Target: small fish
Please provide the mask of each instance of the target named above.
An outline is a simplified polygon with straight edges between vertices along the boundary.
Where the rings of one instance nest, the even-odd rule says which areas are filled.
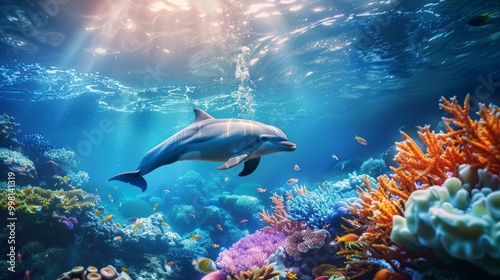
[[[121,241],[122,239],[122,237],[120,236],[115,236],[113,240],[116,241]]]
[[[209,273],[216,271],[217,269],[215,264],[214,261],[208,258],[198,257],[197,259],[193,259],[192,264],[196,270],[202,273],[208,274]]]
[[[111,220],[112,218],[113,220],[114,215],[111,214],[107,216],[103,219],[103,223],[104,223]]]
[[[166,266],[172,266],[175,262],[174,261],[170,261],[166,263]]]
[[[295,178],[290,178],[287,182],[287,184],[291,185],[294,184],[298,183],[299,179]]]
[[[165,188],[164,193],[169,193],[170,192],[167,188],[166,190]]]
[[[121,228],[122,227],[120,223],[119,222],[115,222],[114,226],[117,228]]]
[[[23,191],[25,194],[29,192],[30,190],[31,192],[32,186],[28,186],[27,188],[23,189]]]
[[[101,213],[97,208],[94,212],[96,216],[101,216]]]
[[[24,280],[29,280],[30,278],[30,274],[29,270],[26,270],[24,276]]]
[[[381,269],[375,273],[373,280],[388,280],[390,277],[392,273],[391,271],[385,268],[383,268]]]
[[[155,205],[154,203],[153,210],[154,211],[156,211],[158,207],[158,203],[156,203]]]
[[[16,258],[17,262],[20,263],[21,263],[22,259],[22,257],[21,253],[17,253]]]
[[[167,222],[163,221],[161,223],[162,226],[168,226]]]
[[[118,186],[115,186],[115,189],[118,190]]]
[[[219,224],[217,224],[217,228],[221,231],[223,231],[223,229],[221,225]]]
[[[294,170],[297,171],[301,170],[300,169],[299,165],[295,164],[294,166]]]
[[[294,280],[298,280],[297,274],[292,273],[290,270],[286,269],[285,272],[287,280],[288,279]]]
[[[194,219],[196,219],[196,218],[195,214],[191,213],[192,214],[188,214]]]
[[[249,221],[247,219],[243,219],[239,222],[241,223],[245,223]]]
[[[191,238],[190,236],[190,240],[198,240],[203,236],[196,234],[194,234]]]
[[[120,267],[121,271],[125,272],[126,274],[130,274],[130,270],[127,268],[123,266]]]
[[[337,156],[338,155],[332,154],[332,158],[336,160],[339,160]]]
[[[97,188],[95,188],[95,192],[98,193],[99,192]]]
[[[111,203],[115,202],[114,201],[114,200],[111,194],[108,194],[108,197]]]
[[[360,237],[355,234],[351,233],[344,235],[340,237],[338,236],[336,237],[334,241],[337,242],[341,243],[357,241],[359,238]]]
[[[134,225],[132,229],[133,230],[134,230],[140,225],[140,221],[139,218],[136,218],[136,222],[135,220]]]
[[[363,145],[367,145],[367,141],[363,138],[359,136],[356,135],[354,138],[356,141],[357,139],[357,142]]]
[[[260,193],[263,193],[267,191],[267,189],[264,189],[259,187],[258,189],[257,187],[257,191]]]
[[[225,177],[224,180],[225,183],[228,183],[229,179],[228,177]]]
[[[213,243],[212,246],[214,248],[219,248],[220,246],[220,244]]]

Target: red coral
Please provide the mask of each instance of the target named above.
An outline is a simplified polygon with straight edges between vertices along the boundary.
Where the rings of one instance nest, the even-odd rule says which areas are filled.
[[[318,230],[306,229],[307,230],[298,231],[287,237],[284,241],[283,247],[284,247],[286,253],[291,256],[296,260],[301,260],[301,253],[305,253],[312,249],[321,248],[324,243],[326,238],[330,236],[329,231],[322,229]]]

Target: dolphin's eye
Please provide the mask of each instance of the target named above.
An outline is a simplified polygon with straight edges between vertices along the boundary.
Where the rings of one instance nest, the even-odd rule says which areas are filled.
[[[260,140],[263,141],[269,141],[270,139],[270,137],[265,135],[261,135],[263,136],[260,136]]]

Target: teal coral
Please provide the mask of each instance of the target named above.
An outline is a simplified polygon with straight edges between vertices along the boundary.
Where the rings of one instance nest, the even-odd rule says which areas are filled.
[[[483,170],[478,172],[472,170],[466,166],[461,166],[458,178],[452,177],[447,179],[442,186],[433,186],[426,189],[413,192],[406,203],[404,217],[396,215],[393,220],[393,229],[391,235],[391,240],[412,251],[419,251],[424,246],[432,249],[441,260],[450,263],[455,259],[463,259],[475,264],[483,269],[491,275],[500,275],[500,193],[498,176],[489,174]]]
[[[43,154],[47,159],[52,160],[58,164],[64,167],[65,170],[67,171],[77,166],[77,162],[75,159],[75,152],[70,150],[66,150],[65,148],[60,148],[62,149],[52,149],[45,152]]]

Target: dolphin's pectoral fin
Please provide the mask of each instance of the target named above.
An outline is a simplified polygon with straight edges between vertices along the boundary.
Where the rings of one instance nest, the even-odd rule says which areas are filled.
[[[256,157],[258,158],[254,158],[244,162],[244,169],[237,175],[241,176],[245,176],[249,175],[255,171],[258,166],[260,162],[260,157]]]
[[[236,156],[230,158],[223,164],[217,167],[218,170],[227,169],[233,167],[237,165],[247,158],[248,156],[247,154],[244,154]]]

